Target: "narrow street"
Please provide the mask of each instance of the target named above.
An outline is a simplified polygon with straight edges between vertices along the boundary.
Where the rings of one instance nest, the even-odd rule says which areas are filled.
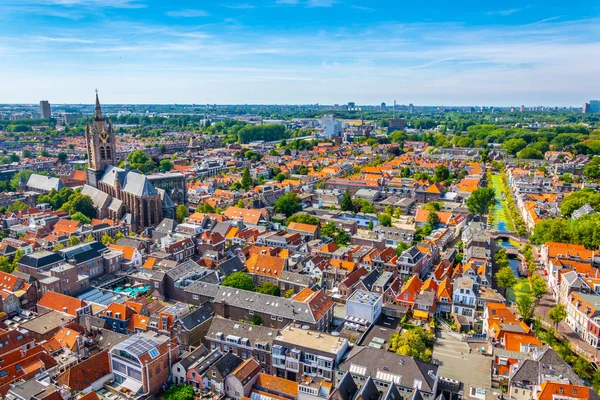
[[[600,357],[600,351],[589,344],[572,330],[570,326],[564,321],[559,324],[557,330],[560,337],[568,339],[571,345],[572,350],[592,361]],[[535,315],[540,317],[546,327],[550,326],[554,327],[554,323],[547,317],[548,313],[556,304],[551,294],[547,293],[540,301],[535,311]],[[539,269],[536,273],[540,274],[544,280],[548,280],[544,276]]]

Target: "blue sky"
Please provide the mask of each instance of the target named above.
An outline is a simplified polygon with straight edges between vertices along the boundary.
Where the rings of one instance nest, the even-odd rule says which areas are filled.
[[[600,1],[506,1],[500,2],[432,0],[428,1],[304,0],[207,0],[185,1],[129,0],[0,0],[0,103],[36,102],[47,98],[53,103],[91,103],[97,87],[104,103],[243,103],[330,104],[354,101],[360,104],[393,103],[427,105],[581,105],[584,101],[600,97]]]

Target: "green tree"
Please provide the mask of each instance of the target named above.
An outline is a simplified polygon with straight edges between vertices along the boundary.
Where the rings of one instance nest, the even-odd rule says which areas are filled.
[[[372,220],[370,220],[367,227],[368,230],[372,231],[374,227],[374,224]],[[390,222],[391,224],[391,221]]]
[[[244,190],[249,190],[252,185],[253,182],[251,177],[250,172],[248,167],[245,167],[243,171],[241,182],[241,185]]]
[[[70,215],[74,215],[75,213],[79,212],[83,214],[89,218],[93,218],[95,215],[95,209],[94,205],[90,196],[75,192],[70,196],[68,201],[61,206],[60,210],[68,212]]]
[[[337,235],[338,231],[338,230],[334,223],[330,221],[324,224],[321,229],[321,235],[333,238]]]
[[[108,234],[104,234],[101,238],[100,242],[106,246],[107,246],[110,244],[114,244],[115,242],[113,238],[109,235]]]
[[[355,210],[350,194],[346,191],[344,194],[340,203],[340,209],[343,211],[349,211],[354,212]]]
[[[289,289],[284,292],[284,297],[287,298],[292,298],[294,296],[295,292],[293,288]]]
[[[335,237],[334,239],[335,243],[339,246],[344,246],[350,243],[351,239],[351,238],[350,234],[345,231],[340,229],[338,233]]]
[[[427,223],[432,226],[431,227],[435,229],[440,222],[440,218],[437,212],[432,212],[430,211],[427,217]]]
[[[479,188],[472,192],[466,202],[467,207],[470,213],[481,217],[487,213],[489,207],[493,206],[495,199],[495,193],[494,189],[490,188]]]
[[[252,324],[258,326],[262,325],[263,321],[261,317],[257,315],[254,315],[253,319]]]
[[[570,194],[564,198],[560,205],[560,210],[562,215],[567,217],[571,216],[572,212],[582,207],[583,205],[588,204],[596,211],[600,211],[600,193],[596,192],[590,188],[586,188]]]
[[[160,400],[193,400],[195,397],[195,392],[194,388],[190,385],[183,385],[179,386],[173,386],[165,391]]]
[[[22,151],[22,157],[25,158],[30,158],[31,156],[31,151],[26,149]]]
[[[85,225],[86,224],[90,224],[92,220],[82,213],[78,211],[72,215],[71,214],[71,219]]]
[[[396,254],[399,256],[406,250],[411,247],[410,246],[408,243],[403,242],[399,242],[398,246],[396,248]]]
[[[527,146],[527,142],[524,139],[518,138],[514,139],[510,139],[504,142],[502,147],[511,155],[516,155],[519,151],[523,149]]]
[[[175,213],[175,218],[178,223],[183,223],[188,216],[189,214],[187,206],[183,204],[181,204],[177,206]]]
[[[287,219],[286,224],[289,225],[289,223],[294,222],[305,224],[314,225],[320,225],[320,221],[317,217],[307,214],[302,214],[298,213],[298,214],[293,215]]]
[[[527,147],[518,152],[517,158],[522,159],[540,159],[540,160],[544,158],[544,154],[539,150],[529,147]]]
[[[57,155],[57,157],[60,163],[64,165],[67,160],[67,156],[68,157],[67,153],[63,152],[59,152]]]
[[[278,198],[274,204],[274,207],[276,211],[285,215],[289,217],[298,212],[302,210],[302,201],[298,195],[294,192],[290,192]]]
[[[518,313],[520,314],[521,318],[525,323],[529,324],[533,320],[535,313],[535,309],[536,305],[532,298],[528,295],[522,295],[518,297],[516,304]]]
[[[29,179],[33,171],[27,170],[21,170],[11,178],[10,182],[10,186],[13,191],[16,191],[20,189],[21,185],[21,183],[26,184]]]
[[[138,170],[141,174],[147,174],[154,171],[156,169],[156,165],[150,156],[142,150],[136,150],[133,152],[128,154],[127,159],[126,159],[132,169]],[[120,166],[124,166],[123,162]]]
[[[433,332],[420,327],[413,328],[415,329],[404,330],[400,333],[395,333],[390,336],[390,350],[398,354],[414,357],[426,361],[431,361],[432,349],[435,338]]]
[[[379,222],[382,226],[387,227],[391,227],[392,225],[392,219],[391,215],[384,213],[380,213],[378,217]]]
[[[7,256],[0,256],[0,270],[6,273],[13,273],[11,272],[15,269],[14,268],[13,264],[11,264]]]
[[[7,210],[13,212],[23,211],[28,209],[29,207],[27,204],[19,200],[17,200],[12,204],[8,206]]]
[[[587,164],[586,164],[583,171],[583,175],[588,179],[592,180],[600,178],[600,165],[596,162],[591,162]]]
[[[441,211],[442,205],[440,202],[429,202],[424,205],[423,208],[425,210],[434,212]]]
[[[256,289],[251,276],[243,272],[235,272],[223,279],[222,286],[231,287],[244,290],[253,291]]]
[[[196,212],[203,213],[207,213],[212,214],[210,213],[215,213],[215,210],[209,203],[205,202],[196,209]]]
[[[529,282],[531,289],[532,295],[537,303],[547,292],[547,286],[545,282],[540,275],[535,274],[529,277]]]
[[[564,305],[562,304],[558,304],[552,308],[548,311],[548,317],[555,325],[555,327],[558,327],[558,324],[567,318],[567,311]]]
[[[279,287],[269,282],[264,282],[260,287],[256,288],[256,292],[264,294],[266,294],[279,297],[280,295],[280,291]]]
[[[304,165],[300,165],[297,169],[297,174],[302,175],[308,175],[309,171],[308,167]]]
[[[125,235],[121,232],[120,231],[115,234],[115,242],[117,242],[121,239],[125,238]]]
[[[510,267],[503,267],[498,270],[495,276],[497,281],[497,285],[502,288],[506,291],[506,290],[515,286],[517,282],[517,278],[515,277],[514,273]]]
[[[73,235],[69,237],[69,246],[73,246],[77,245],[81,243],[81,239],[77,236]]]
[[[162,172],[167,172],[172,170],[174,166],[173,162],[168,159],[164,159],[160,161],[159,166],[159,170]]]
[[[435,168],[434,173],[433,180],[436,182],[441,182],[446,181],[450,176],[449,168],[444,165],[439,165]]]

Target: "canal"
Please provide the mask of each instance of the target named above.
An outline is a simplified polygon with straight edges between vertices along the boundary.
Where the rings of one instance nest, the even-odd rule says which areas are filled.
[[[495,191],[495,202],[491,211],[493,219],[492,225],[494,230],[501,232],[514,232],[514,227],[511,221],[509,214],[508,206],[502,192],[502,179],[500,175],[493,174],[492,179],[492,186]]]

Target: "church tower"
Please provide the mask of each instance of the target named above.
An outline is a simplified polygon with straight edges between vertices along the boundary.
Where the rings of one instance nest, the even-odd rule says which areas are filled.
[[[111,120],[109,118],[108,125],[102,113],[98,96],[98,92],[96,89],[96,104],[94,116],[92,120],[88,120],[86,128],[86,141],[88,158],[87,183],[91,186],[97,188],[97,183],[103,176],[106,166],[112,166],[116,165],[116,143],[115,136]]]

